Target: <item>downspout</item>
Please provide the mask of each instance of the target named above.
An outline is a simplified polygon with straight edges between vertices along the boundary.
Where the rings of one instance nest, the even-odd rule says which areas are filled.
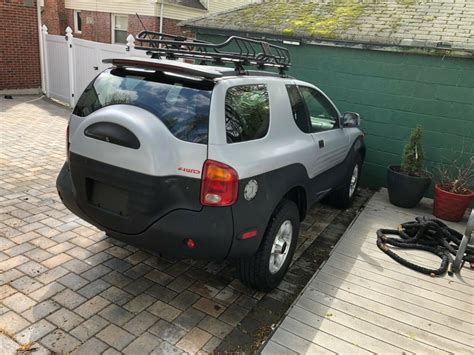
[[[161,2],[160,7],[160,23],[159,32],[162,33],[163,33],[163,22],[164,8],[164,4],[165,3]]]
[[[40,66],[41,86],[41,90],[44,95],[46,93],[45,80],[45,74],[44,51],[43,34],[42,30],[41,11],[41,6],[40,4],[41,0],[37,0],[36,2],[37,8],[37,16],[38,38],[39,42],[40,60]]]

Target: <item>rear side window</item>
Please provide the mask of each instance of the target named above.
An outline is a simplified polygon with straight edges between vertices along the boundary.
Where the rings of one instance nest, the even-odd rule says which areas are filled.
[[[164,123],[173,135],[179,139],[190,142],[206,144],[208,140],[209,112],[213,83],[205,81],[198,81],[157,72],[150,72],[117,68],[100,74],[86,89],[80,98],[74,110],[73,114],[84,117],[101,108],[116,104],[126,104],[140,107],[151,112]]]
[[[248,141],[258,139],[263,137],[267,134],[269,126],[269,101],[267,87],[264,85],[244,85],[231,88],[227,90],[225,101],[225,119],[227,143],[232,143]]]

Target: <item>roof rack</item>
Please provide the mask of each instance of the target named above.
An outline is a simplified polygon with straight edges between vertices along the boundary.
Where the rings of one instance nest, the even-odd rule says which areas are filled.
[[[187,59],[194,59],[200,64],[205,65],[209,63],[220,65],[227,63],[231,63],[235,65],[236,72],[242,74],[246,73],[244,66],[255,66],[259,69],[278,68],[280,75],[284,75],[291,65],[289,52],[286,48],[270,44],[268,42],[255,40],[236,36],[229,37],[224,43],[217,44],[185,37],[172,35],[164,33],[144,30],[137,35],[135,48],[148,51],[152,58],[159,58],[176,59],[180,58]]]

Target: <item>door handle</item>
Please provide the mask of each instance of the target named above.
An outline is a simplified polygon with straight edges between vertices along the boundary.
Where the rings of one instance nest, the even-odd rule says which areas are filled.
[[[319,148],[324,148],[325,144],[324,140],[319,140],[318,145],[319,143]]]
[[[98,66],[93,66],[94,71],[95,70],[98,70]]]

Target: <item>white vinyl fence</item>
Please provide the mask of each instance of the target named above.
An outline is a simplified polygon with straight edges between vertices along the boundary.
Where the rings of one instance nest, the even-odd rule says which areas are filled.
[[[51,98],[58,100],[73,107],[80,96],[86,87],[96,75],[108,67],[110,65],[102,63],[102,60],[111,58],[136,57],[147,57],[146,52],[141,50],[135,50],[134,45],[135,38],[131,35],[128,36],[126,45],[110,44],[102,43],[74,38],[71,27],[67,27],[65,36],[52,35],[48,34],[48,28],[43,24],[42,31],[42,37],[44,45],[44,54],[46,95]]]

